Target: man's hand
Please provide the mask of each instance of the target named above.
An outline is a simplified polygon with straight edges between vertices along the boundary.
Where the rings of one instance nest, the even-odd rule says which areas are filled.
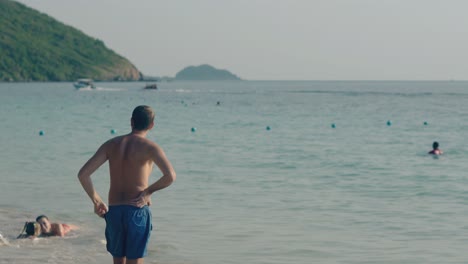
[[[104,202],[100,202],[94,205],[94,211],[98,216],[103,217],[108,212],[108,208],[106,204]]]
[[[130,201],[130,205],[132,205],[141,208],[146,205],[151,205],[151,195],[145,190],[143,191],[142,191],[138,197]]]

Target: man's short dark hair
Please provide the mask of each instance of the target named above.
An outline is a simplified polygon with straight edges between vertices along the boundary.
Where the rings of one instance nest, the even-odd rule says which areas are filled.
[[[133,124],[133,128],[140,131],[147,130],[150,126],[150,125],[154,120],[155,114],[151,107],[145,105],[141,105],[136,107],[133,111],[132,116]]]
[[[49,220],[47,216],[45,215],[40,215],[36,218],[36,222],[37,222],[43,218],[47,219],[48,220]]]

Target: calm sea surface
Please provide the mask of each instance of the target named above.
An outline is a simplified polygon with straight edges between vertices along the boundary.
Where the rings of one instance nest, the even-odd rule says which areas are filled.
[[[76,178],[77,172],[103,142],[111,137],[129,132],[131,112],[136,105],[147,104],[156,110],[156,126],[147,136],[160,144],[175,167],[178,177],[174,185],[154,194],[152,207],[154,227],[145,263],[183,264],[386,263],[466,263],[468,259],[468,90],[468,82],[246,82],[182,82],[160,83],[157,91],[143,91],[144,83],[97,83],[97,90],[76,91],[70,83],[0,83],[0,232],[11,244],[0,246],[0,263],[111,263],[111,257],[105,250],[104,221],[93,214],[92,204]],[[15,239],[26,220],[33,220],[38,214],[47,214],[51,220],[81,226],[64,238]],[[97,191],[106,198],[109,183],[108,168],[104,166],[93,177]],[[434,140],[439,142],[444,155],[438,158],[427,155]],[[152,183],[161,176],[155,169],[151,178]]]

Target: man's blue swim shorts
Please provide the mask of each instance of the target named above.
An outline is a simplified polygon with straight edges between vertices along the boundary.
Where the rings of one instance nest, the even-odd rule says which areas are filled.
[[[152,216],[148,205],[141,208],[129,205],[111,205],[105,216],[106,224],[105,234],[107,242],[107,251],[114,257],[120,258],[123,257],[130,259],[144,258],[147,254],[147,246],[152,228]]]

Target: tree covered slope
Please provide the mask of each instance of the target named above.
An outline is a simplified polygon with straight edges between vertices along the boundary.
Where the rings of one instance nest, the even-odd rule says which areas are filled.
[[[0,81],[72,81],[79,78],[91,78],[97,80],[139,80],[142,76],[136,67],[126,59],[107,48],[102,41],[88,36],[76,29],[66,25],[45,14],[39,12],[24,5],[11,0],[0,0]]]

